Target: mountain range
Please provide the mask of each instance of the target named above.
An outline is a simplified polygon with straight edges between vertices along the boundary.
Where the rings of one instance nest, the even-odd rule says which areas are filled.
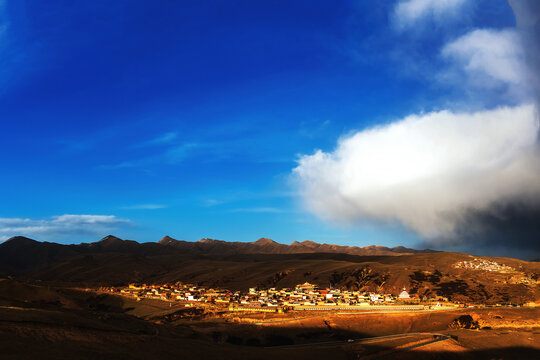
[[[124,240],[109,234],[97,242],[66,245],[48,242],[41,242],[21,236],[12,237],[0,245],[0,270],[7,271],[16,274],[23,274],[29,270],[39,268],[71,256],[96,253],[103,254],[110,254],[119,253],[145,256],[168,255],[175,255],[184,256],[188,255],[227,256],[247,254],[291,254],[324,253],[343,254],[364,256],[381,255],[394,256],[419,253],[430,253],[434,250],[418,250],[401,247],[390,248],[382,246],[375,246],[357,247],[321,244],[312,241],[294,242],[290,245],[281,244],[267,238],[262,238],[253,242],[230,242],[204,238],[195,242],[177,240],[167,236],[156,242],[139,243],[131,240]]]
[[[265,238],[249,243],[204,239],[194,242],[176,240],[167,236],[157,242],[140,243],[130,240],[125,240],[109,235],[97,242],[68,245],[33,240],[25,237],[14,237],[0,244],[0,277],[10,276],[26,280],[94,286],[109,285],[123,285],[133,282],[159,283],[180,281],[212,287],[222,287],[234,290],[244,290],[250,287],[290,287],[306,281],[325,287],[336,287],[369,291],[382,291],[398,294],[405,286],[411,294],[422,296],[438,295],[446,296],[457,301],[471,301],[487,303],[535,301],[540,298],[536,283],[540,273],[540,263],[507,258],[481,258],[504,264],[516,270],[506,273],[465,269],[455,266],[459,262],[474,260],[476,256],[467,254],[428,250],[417,250],[400,247],[391,248],[380,246],[355,247],[321,244],[309,241],[297,242],[287,245]]]
[[[422,253],[434,252],[434,250],[418,250],[407,248],[401,246],[391,248],[373,245],[364,247],[346,246],[327,244],[321,244],[308,240],[300,242],[295,241],[289,245],[279,243],[267,238],[261,238],[253,242],[231,242],[204,238],[196,242],[180,241],[165,235],[158,243],[164,245],[169,245],[184,251],[197,252],[207,254],[268,254],[286,254],[309,253],[340,253],[352,255],[359,255],[363,256],[368,255],[396,255]]]

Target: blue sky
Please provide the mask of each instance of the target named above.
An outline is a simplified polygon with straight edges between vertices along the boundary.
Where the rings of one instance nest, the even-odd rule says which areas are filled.
[[[415,246],[425,234],[398,218],[383,219],[368,215],[351,221],[336,221],[312,209],[295,171],[302,156],[335,151],[341,138],[415,114],[444,110],[473,112],[523,103],[521,94],[515,95],[507,83],[487,87],[464,84],[459,61],[442,53],[444,46],[476,29],[502,30],[515,28],[517,22],[507,1],[460,1],[442,16],[436,8],[428,9],[411,19],[399,13],[400,2],[342,1],[210,1],[93,1],[89,2],[43,1],[0,1],[0,169],[0,227],[3,238],[20,233],[37,239],[71,243],[96,240],[107,233],[140,241],[156,241],[165,235],[192,241],[204,237],[249,242],[263,236],[285,243],[304,240],[362,246],[373,244]],[[101,216],[66,220],[63,215]]]

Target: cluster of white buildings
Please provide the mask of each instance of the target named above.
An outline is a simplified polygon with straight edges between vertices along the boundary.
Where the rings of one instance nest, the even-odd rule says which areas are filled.
[[[219,289],[207,288],[190,284],[183,284],[178,282],[174,284],[163,284],[159,285],[151,284],[131,284],[125,288],[117,288],[113,287],[106,289],[110,292],[126,296],[130,296],[138,300],[145,299],[153,299],[173,301],[191,301],[216,302],[229,303],[231,300],[239,298],[241,292],[234,292],[224,289]]]
[[[487,260],[483,259],[474,258],[473,260],[469,261],[462,261],[455,264],[454,267],[458,269],[465,269],[482,270],[486,271],[506,273],[515,272],[516,270],[509,266],[492,261]]]
[[[244,295],[240,302],[241,304],[255,306],[257,302],[262,306],[313,306],[319,305],[328,306],[342,306],[384,304],[394,304],[400,297],[390,294],[381,294],[359,291],[354,291],[335,289],[320,289],[315,285],[307,283],[297,285],[294,289],[284,288],[279,290],[275,288],[265,289],[259,289],[251,288],[248,294]],[[401,299],[410,299],[409,295],[403,291]]]
[[[190,284],[184,284],[179,282],[174,284],[151,285],[143,284],[132,284],[124,288],[108,288],[107,291],[125,296],[129,296],[139,300],[145,298],[172,301],[199,302],[228,305],[232,309],[238,308],[261,309],[290,309],[309,306],[340,307],[354,306],[389,305],[401,302],[409,302],[414,301],[404,289],[398,296],[390,294],[380,294],[369,292],[334,289],[319,289],[316,285],[308,283],[300,284],[293,288],[278,289],[274,288],[265,289],[251,288],[247,293],[235,292],[224,289],[207,288]]]

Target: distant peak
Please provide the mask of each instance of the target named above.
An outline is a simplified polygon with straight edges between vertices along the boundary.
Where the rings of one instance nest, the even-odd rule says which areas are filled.
[[[403,246],[397,246],[390,249],[390,250],[394,252],[402,253],[415,252],[415,250],[407,248]]]
[[[4,240],[4,244],[10,243],[25,244],[29,244],[38,243],[38,241],[22,236],[14,236],[5,241]]]
[[[101,243],[114,243],[123,242],[123,240],[119,238],[112,235],[107,235],[98,242]]]
[[[292,246],[299,246],[302,244],[300,242],[296,241],[293,242],[289,245]]]
[[[276,242],[271,239],[267,238],[261,238],[256,241],[252,243],[255,245],[270,245],[277,244]]]
[[[308,240],[304,240],[306,241],[303,241],[299,244],[309,247],[315,247],[321,245],[316,242]]]
[[[177,240],[168,236],[164,236],[161,240],[158,241],[159,244],[163,244],[164,245],[176,242]]]

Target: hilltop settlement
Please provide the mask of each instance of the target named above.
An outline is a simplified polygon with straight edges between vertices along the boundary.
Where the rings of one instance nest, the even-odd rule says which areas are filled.
[[[101,288],[106,292],[133,298],[137,300],[149,299],[183,303],[187,307],[204,304],[217,306],[228,311],[271,312],[281,312],[307,310],[390,311],[431,310],[451,309],[466,306],[487,306],[483,304],[471,304],[451,302],[447,297],[434,295],[420,297],[416,294],[411,296],[405,288],[398,294],[352,290],[341,288],[320,288],[316,285],[308,282],[297,285],[293,288],[259,288],[253,287],[244,292],[218,288],[209,288],[200,285],[177,282],[160,284],[141,284],[133,283],[126,287],[111,287]],[[477,270],[507,274],[516,274],[520,273],[515,268],[485,259],[474,258],[455,263],[453,267],[457,269]],[[537,284],[534,279],[526,277],[519,281],[525,283]],[[509,304],[494,304],[497,305],[528,305],[526,304]],[[382,286],[377,289],[382,290]]]

